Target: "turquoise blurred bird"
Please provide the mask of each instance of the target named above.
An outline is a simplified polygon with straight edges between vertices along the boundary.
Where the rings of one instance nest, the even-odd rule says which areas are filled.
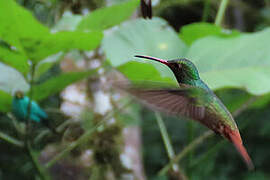
[[[12,111],[15,116],[18,120],[25,121],[27,120],[28,116],[28,106],[30,101],[29,97],[25,96],[23,92],[21,91],[16,91],[12,102]],[[55,129],[50,127],[49,125],[48,116],[46,112],[42,110],[36,102],[32,100],[31,103],[31,108],[29,117],[31,121],[38,122],[36,123],[41,123],[48,127],[48,128],[52,130],[52,132],[57,133]]]
[[[28,106],[30,101],[29,97],[25,96],[24,97],[24,93],[20,91],[17,91],[15,94],[14,98],[13,96],[12,107],[12,111],[15,116],[18,120],[26,121],[28,110]],[[44,123],[44,121],[47,121],[48,116],[46,112],[43,111],[35,101],[31,101],[31,107],[30,114],[29,116],[30,120],[40,123],[40,122]]]

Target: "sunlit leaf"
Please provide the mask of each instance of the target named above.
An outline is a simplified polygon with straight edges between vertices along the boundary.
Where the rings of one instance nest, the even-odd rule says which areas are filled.
[[[95,32],[84,32],[75,31],[71,32],[60,32],[53,34],[47,36],[39,39],[40,40],[31,40],[31,39],[23,41],[23,45],[28,55],[32,61],[37,62],[49,56],[57,53],[63,51],[65,52],[73,49],[86,50],[91,50],[97,47],[100,43],[102,39],[103,35],[102,33],[97,31]]]
[[[115,5],[108,7],[102,8],[92,12],[88,15],[82,19],[81,23],[79,24],[78,29],[83,30],[103,30],[119,24],[129,18],[132,14],[136,8],[138,6],[139,2],[138,0],[133,0],[126,2]]]
[[[257,33],[249,34],[244,34],[238,37],[226,39],[218,37],[210,37],[204,38],[193,43],[186,56],[196,64],[203,79],[208,83],[211,88],[216,89],[224,87],[235,87],[243,89],[253,94],[258,95],[264,94],[270,92],[270,53],[268,45],[270,38],[270,28]]]
[[[157,18],[152,19],[154,20],[142,20],[142,19],[130,21],[121,25],[119,29],[118,29],[112,33],[105,36],[102,44],[106,55],[109,60],[113,66],[118,66],[127,62],[133,59],[134,55],[146,55],[160,57],[158,58],[175,59],[181,57],[183,57],[186,50],[185,44],[180,40],[175,32],[168,25],[164,20]]]
[[[5,41],[11,45],[14,46],[20,50],[22,49],[21,42],[25,39],[36,39],[45,36],[49,34],[49,30],[48,28],[44,26],[35,19],[30,12],[23,8],[19,5],[13,0],[1,0],[0,3],[0,39],[4,40]]]
[[[17,51],[5,46],[1,46],[0,44],[0,61],[16,69],[23,74],[26,75],[26,74],[29,70],[29,65],[27,61],[28,60],[26,56],[23,54]]]

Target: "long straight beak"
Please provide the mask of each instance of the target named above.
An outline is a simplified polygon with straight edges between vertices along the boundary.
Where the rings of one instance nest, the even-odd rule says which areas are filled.
[[[169,65],[168,61],[161,59],[153,57],[140,55],[136,55],[135,57],[140,58],[152,60],[162,63],[168,66],[169,66]]]

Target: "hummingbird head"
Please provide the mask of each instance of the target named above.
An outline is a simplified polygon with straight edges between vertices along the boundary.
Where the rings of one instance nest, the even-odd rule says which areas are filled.
[[[24,93],[21,91],[16,91],[15,93],[15,97],[16,99],[20,99],[24,98]]]
[[[197,69],[193,63],[187,59],[182,58],[184,59],[169,60],[165,60],[157,58],[146,56],[142,56],[139,55],[135,56],[135,57],[147,59],[156,61],[166,65],[172,70],[179,84],[180,83],[187,83],[190,81],[194,80],[198,80],[200,79],[199,74]]]

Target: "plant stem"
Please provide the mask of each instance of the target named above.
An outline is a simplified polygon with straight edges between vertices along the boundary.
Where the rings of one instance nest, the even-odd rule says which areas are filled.
[[[165,175],[166,173],[174,163],[176,163],[182,159],[188,152],[192,150],[202,143],[208,138],[214,135],[214,133],[212,130],[208,130],[202,135],[198,137],[194,140],[188,145],[177,155],[176,155],[174,159],[170,161],[167,165],[160,170],[158,174],[161,175]],[[239,108],[233,113],[233,116],[236,117],[239,115],[251,105],[257,98],[258,97],[252,97],[248,100]]]
[[[29,97],[29,103],[27,107],[26,125],[25,145],[26,150],[33,164],[41,179],[46,180],[47,178],[45,174],[44,175],[44,170],[42,170],[42,166],[41,168],[38,161],[35,157],[31,148],[31,142],[29,136],[31,129],[31,124],[30,120],[31,108],[33,92],[34,77],[35,75],[36,65],[34,62],[31,66],[30,86]]]
[[[24,146],[23,142],[20,141],[2,132],[0,132],[0,139],[2,139],[9,143],[19,147],[23,147]]]
[[[228,4],[228,1],[230,0],[222,0],[219,7],[217,15],[215,21],[215,25],[220,26],[221,26],[222,21],[224,17],[226,8]]]
[[[155,112],[156,119],[160,130],[163,141],[168,155],[169,159],[173,159],[175,155],[171,142],[168,135],[167,130],[164,123],[162,118],[160,114],[157,112]]]
[[[203,142],[204,142],[204,140],[214,135],[214,133],[213,132],[209,130],[210,131],[205,132],[205,133],[194,140],[187,146],[171,161],[166,166],[160,170],[158,174],[161,175],[165,175],[166,173],[174,163],[177,163],[179,161],[187,154],[196,147]]]
[[[169,158],[170,162],[175,158],[175,153],[173,149],[173,147],[170,140],[166,127],[163,120],[161,116],[158,112],[155,112],[156,119],[159,127],[164,144]],[[172,170],[180,176],[177,176],[183,180],[187,178],[186,177],[182,170],[177,163],[171,163],[170,169],[172,166]]]
[[[194,137],[194,122],[192,121],[188,121],[187,124],[187,130],[188,144],[189,144],[193,141]],[[191,150],[188,154],[188,163],[187,161],[188,172],[190,175],[189,170],[191,168],[189,168],[192,162],[193,156],[193,150]]]
[[[204,2],[204,6],[202,20],[203,22],[207,22],[210,10],[211,0],[205,0]]]
[[[118,110],[108,115],[98,123],[92,128],[84,133],[81,137],[74,142],[72,143],[61,152],[57,155],[44,166],[47,168],[49,168],[56,163],[56,162],[64,157],[69,154],[69,152],[87,140],[96,130],[97,129],[104,124],[107,120],[111,118],[117,113],[130,104],[130,102],[129,102],[124,105]]]

